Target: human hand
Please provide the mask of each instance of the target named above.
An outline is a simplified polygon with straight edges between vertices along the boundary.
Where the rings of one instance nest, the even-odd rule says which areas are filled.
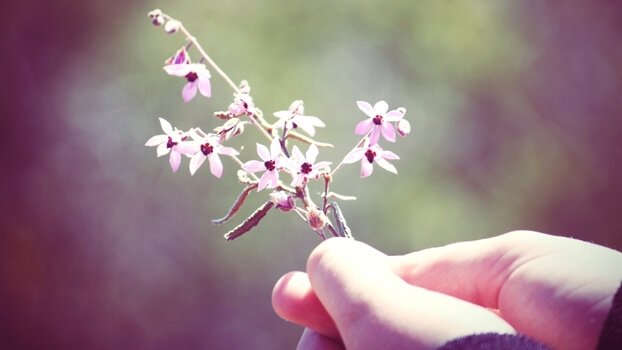
[[[614,295],[622,278],[622,254],[611,249],[572,239],[524,231],[519,231],[488,239],[459,243],[400,256],[390,257],[362,243],[344,239],[331,239],[321,244],[312,252],[307,265],[307,273],[293,272],[281,277],[273,292],[273,306],[280,316],[307,328],[299,344],[299,348],[328,349],[364,349],[402,347],[426,349],[435,348],[456,337],[485,332],[507,333],[520,332],[555,348],[594,348]]]

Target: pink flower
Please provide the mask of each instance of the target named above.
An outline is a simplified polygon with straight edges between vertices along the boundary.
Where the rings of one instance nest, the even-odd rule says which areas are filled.
[[[288,161],[288,169],[294,174],[294,178],[290,186],[301,186],[304,181],[309,178],[313,178],[317,176],[321,170],[329,166],[332,162],[322,161],[314,164],[315,161],[319,152],[318,148],[312,143],[304,156],[297,146],[293,146],[293,152],[292,157]]]
[[[358,123],[355,129],[355,133],[359,135],[364,135],[371,131],[370,138],[371,144],[375,144],[379,141],[380,134],[388,141],[395,142],[395,127],[389,122],[396,122],[402,118],[405,113],[405,108],[399,108],[388,112],[388,104],[384,101],[380,101],[375,104],[373,108],[368,102],[362,101],[357,101],[358,106],[369,118]]]
[[[170,75],[182,77],[185,77],[188,82],[182,89],[182,97],[185,102],[187,102],[194,98],[198,89],[203,96],[210,97],[211,95],[210,74],[204,64],[191,64],[188,59],[187,63],[175,64],[175,63],[164,66],[164,70]],[[174,57],[173,61],[176,61],[175,56]]]
[[[275,112],[273,115],[280,119],[274,124],[275,128],[284,128],[285,124],[289,130],[298,128],[299,127],[312,137],[315,133],[315,127],[324,127],[325,125],[320,119],[314,116],[304,116],[304,106],[302,100],[295,100],[290,106],[288,110]]]
[[[209,161],[210,171],[213,175],[220,178],[223,173],[223,166],[219,156],[219,154],[228,155],[238,155],[239,153],[234,149],[230,147],[226,147],[221,145],[218,140],[218,136],[213,134],[208,134],[207,136],[203,137],[197,134],[196,130],[191,130],[189,133],[193,140],[181,142],[178,146],[179,152],[186,155],[191,156],[190,165],[189,167],[191,175],[194,175],[204,162],[206,159]]]
[[[181,155],[178,146],[185,134],[180,130],[174,130],[170,123],[163,118],[159,118],[162,129],[165,134],[153,136],[145,143],[145,146],[153,147],[157,145],[157,156],[160,157],[170,153],[169,163],[174,173],[178,170],[181,160]]]
[[[233,103],[230,104],[228,108],[228,113],[233,117],[237,117],[244,114],[251,115],[254,113],[254,105],[252,97],[248,93],[244,93],[235,93]]]
[[[259,181],[258,186],[258,191],[259,191],[265,188],[273,188],[277,186],[279,179],[279,169],[281,165],[281,147],[278,139],[274,139],[270,146],[270,150],[264,145],[257,143],[257,153],[262,161],[254,160],[249,161],[243,164],[242,168],[249,172],[255,173],[263,170],[264,172]]]
[[[351,164],[361,159],[361,171],[360,175],[362,178],[371,175],[373,171],[373,163],[375,162],[384,169],[397,175],[397,169],[390,163],[386,160],[395,160],[400,158],[396,154],[390,151],[383,150],[377,143],[370,146],[370,141],[366,139],[362,147],[353,149],[344,159],[342,163]]]

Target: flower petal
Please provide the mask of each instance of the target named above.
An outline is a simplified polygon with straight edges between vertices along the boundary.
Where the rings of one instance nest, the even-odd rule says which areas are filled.
[[[173,129],[170,123],[166,120],[162,118],[159,118],[162,130],[164,131],[166,135],[171,136],[173,133]]]
[[[398,109],[390,111],[385,115],[385,120],[387,121],[391,121],[393,122],[402,119],[405,113],[405,109],[403,108],[398,108]]]
[[[367,177],[373,173],[373,164],[366,160],[367,159],[362,159],[361,164],[361,172],[360,174],[361,178]]]
[[[305,174],[301,173],[297,175],[296,175],[290,185],[290,186],[295,187],[302,185],[302,183],[305,177]]]
[[[285,110],[281,111],[278,111],[273,113],[274,116],[280,119],[285,119],[289,118],[292,114],[292,112]]]
[[[257,151],[258,156],[264,161],[267,161],[271,159],[270,151],[269,151],[267,147],[261,144],[257,143],[256,145]]]
[[[181,77],[185,76],[189,73],[191,68],[190,65],[186,64],[174,64],[170,65],[167,65],[163,67],[167,74]]]
[[[386,113],[388,109],[388,104],[384,101],[383,100],[378,102],[374,105],[374,110],[377,115],[382,115],[383,117]]]
[[[198,142],[190,141],[182,141],[177,145],[175,146],[175,150],[180,153],[186,155],[193,155],[200,151],[200,145]]]
[[[386,170],[392,173],[397,174],[397,169],[390,163],[385,159],[381,157],[376,157],[375,160],[377,164]]]
[[[381,126],[380,126],[382,134],[385,139],[390,142],[395,142],[396,140],[396,133],[393,124],[392,124],[388,122],[383,122]]]
[[[315,144],[311,144],[308,149],[306,153],[306,161],[313,164],[314,163],[316,159],[318,154],[319,154],[319,150]]]
[[[183,87],[182,92],[182,97],[185,102],[188,102],[194,98],[196,94],[197,90],[197,83],[196,81],[194,82],[189,82]]]
[[[292,157],[295,162],[299,162],[301,163],[305,161],[305,157],[304,156],[300,150],[295,144],[293,147],[292,153]]]
[[[206,158],[206,156],[202,153],[197,153],[191,158],[189,167],[191,175],[194,175],[204,162]]]
[[[211,84],[208,76],[205,78],[199,78],[198,81],[198,88],[201,94],[206,97],[211,97]]]
[[[374,126],[373,121],[373,119],[369,118],[358,123],[355,128],[355,134],[359,135],[363,135],[370,131],[373,126]]]
[[[377,144],[380,136],[381,130],[379,127],[374,127],[371,132],[369,138],[371,146]]]
[[[267,187],[270,188],[275,186],[271,184],[274,182],[272,176],[274,172],[268,171],[266,171],[261,177],[258,184],[258,191],[259,191]]]
[[[390,151],[386,150],[384,150],[383,152],[382,150],[380,157],[385,159],[394,160],[400,159],[400,157],[396,154]]]
[[[173,151],[170,152],[169,163],[174,173],[178,171],[181,161],[181,154],[173,150]]]
[[[266,170],[265,163],[257,160],[246,161],[242,166],[242,168],[246,171],[254,173]]]
[[[362,111],[368,116],[371,118],[375,117],[376,113],[375,113],[374,109],[368,102],[364,101],[356,101],[357,105],[361,111]]]
[[[157,152],[157,157],[160,157],[165,155],[169,153],[170,149],[170,148],[167,147],[167,143],[163,143],[159,145],[156,150]]]
[[[209,160],[210,170],[213,175],[219,178],[222,176],[223,172],[223,166],[219,156],[218,157],[218,153],[212,153],[207,156]]]
[[[365,151],[365,148],[355,148],[346,155],[342,161],[342,162],[346,164],[350,164],[362,159],[363,156]]]
[[[313,166],[314,171],[319,172],[319,170],[326,168],[332,164],[331,162],[327,161],[320,161],[322,162],[315,163]]]
[[[270,147],[270,158],[271,160],[275,160],[278,159],[278,158],[281,153],[281,145],[279,140],[278,139],[274,139],[271,144]]]
[[[152,147],[157,146],[163,143],[167,143],[168,139],[168,136],[166,135],[157,135],[152,137],[145,143],[145,147],[146,146]]]
[[[239,154],[239,152],[233,148],[232,147],[220,146],[215,149],[217,149],[217,153],[230,156],[234,156]]]

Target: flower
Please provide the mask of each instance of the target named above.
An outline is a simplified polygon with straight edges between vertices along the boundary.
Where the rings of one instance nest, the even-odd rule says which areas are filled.
[[[286,111],[276,111],[273,115],[279,119],[274,125],[275,128],[284,128],[285,126],[289,129],[294,129],[299,127],[311,136],[315,136],[315,127],[324,127],[325,125],[320,119],[314,116],[304,116],[304,106],[302,100],[295,100]]]
[[[288,212],[294,209],[296,206],[294,198],[289,194],[283,191],[277,191],[270,194],[271,201],[275,204],[276,208],[284,212]]]
[[[257,153],[262,160],[263,161],[253,160],[249,161],[243,164],[242,167],[246,171],[254,173],[265,170],[258,183],[258,192],[266,187],[273,188],[277,186],[279,179],[279,169],[281,165],[281,147],[278,139],[274,139],[270,145],[270,150],[264,145],[257,143]]]
[[[248,93],[239,93],[234,93],[234,101],[230,104],[228,108],[228,112],[232,117],[236,117],[245,114],[252,115],[254,112],[254,105],[252,97]]]
[[[319,152],[317,145],[311,144],[305,155],[304,156],[297,146],[293,146],[293,155],[288,161],[288,169],[294,174],[294,178],[290,186],[300,186],[307,179],[311,177],[312,178],[318,175],[320,170],[329,166],[331,162],[324,161],[313,164]]]
[[[179,152],[186,155],[191,156],[190,164],[189,167],[191,175],[194,175],[207,158],[210,166],[210,172],[215,176],[221,178],[223,171],[223,166],[219,156],[219,154],[228,155],[238,155],[239,153],[234,149],[230,147],[226,147],[221,145],[218,140],[218,136],[213,134],[209,134],[205,136],[199,136],[195,129],[188,132],[193,140],[181,142],[178,146]]]
[[[177,64],[174,62],[163,67],[166,72],[170,75],[184,77],[187,79],[187,83],[182,90],[182,97],[185,102],[187,102],[194,98],[198,89],[203,96],[210,97],[211,95],[211,89],[210,80],[211,76],[205,65],[189,63],[189,59],[183,63]]]
[[[361,159],[361,172],[360,174],[361,178],[371,175],[373,171],[373,163],[375,162],[384,169],[397,175],[397,169],[390,163],[386,160],[395,160],[400,158],[396,154],[390,151],[384,150],[377,144],[370,145],[370,141],[366,139],[362,147],[354,149],[344,157],[343,163],[350,164],[355,162]]]
[[[169,160],[170,165],[174,173],[178,170],[181,160],[181,156],[178,145],[184,137],[184,133],[180,130],[174,129],[167,120],[160,118],[159,119],[162,129],[165,134],[153,136],[145,143],[145,146],[153,147],[157,145],[157,156],[160,157],[170,153]]]
[[[396,122],[402,118],[405,113],[405,109],[403,107],[388,112],[388,104],[384,101],[380,101],[375,104],[373,108],[368,102],[362,101],[357,101],[358,106],[369,118],[358,123],[355,128],[355,133],[359,135],[364,135],[371,131],[370,138],[371,144],[375,144],[379,141],[380,134],[388,141],[395,142],[395,127],[388,122]]]

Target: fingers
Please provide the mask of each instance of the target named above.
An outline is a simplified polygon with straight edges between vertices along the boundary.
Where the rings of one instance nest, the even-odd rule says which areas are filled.
[[[493,309],[499,308],[499,292],[510,275],[524,256],[519,246],[511,244],[505,235],[474,241],[451,244],[443,247],[429,249],[401,256],[390,257],[390,261],[393,271],[408,283],[453,296],[472,303]]]
[[[297,346],[297,350],[344,350],[344,347],[338,342],[331,338],[318,333],[306,327]]]
[[[273,308],[278,315],[284,319],[312,329],[319,333],[339,340],[339,334],[333,321],[324,308],[313,291],[310,284],[307,274],[302,272],[291,272],[280,278],[273,289],[272,300]]]
[[[312,253],[308,261],[307,268],[309,279],[317,296],[334,321],[340,332],[341,338],[346,348],[391,348],[409,344],[415,348],[434,348],[451,339],[464,335],[482,332],[512,333],[513,329],[497,316],[483,308],[446,295],[430,291],[408,284],[392,271],[389,257],[362,243],[347,239],[334,238],[321,243]]]

